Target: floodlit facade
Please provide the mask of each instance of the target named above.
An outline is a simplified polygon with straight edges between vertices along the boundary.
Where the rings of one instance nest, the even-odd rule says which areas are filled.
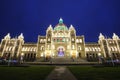
[[[35,60],[40,58],[44,58],[48,57],[53,58],[60,57],[71,58],[85,58],[87,59],[92,58],[96,59],[99,57],[105,57],[105,58],[109,57],[116,58],[120,58],[120,40],[118,36],[114,33],[113,32],[113,37],[108,39],[104,37],[105,36],[101,34],[103,33],[100,33],[98,42],[97,43],[89,42],[90,43],[86,42],[85,43],[85,39],[84,35],[78,36],[76,35],[76,31],[74,27],[71,24],[69,28],[64,24],[62,19],[60,18],[59,22],[54,28],[51,24],[46,31],[46,35],[44,36],[40,36],[39,34],[37,43],[25,43],[23,34],[22,33],[16,38],[11,38],[10,33],[9,33],[1,40],[0,49],[0,57],[5,57],[8,59],[9,57],[14,58],[20,58],[21,56],[25,58],[24,59],[29,61],[30,60],[34,61]]]

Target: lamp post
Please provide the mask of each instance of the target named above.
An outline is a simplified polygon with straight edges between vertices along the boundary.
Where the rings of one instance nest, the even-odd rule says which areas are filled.
[[[101,53],[98,53],[99,64],[101,61]]]
[[[113,67],[114,67],[114,64],[113,59],[111,54],[108,56],[110,56]]]
[[[23,61],[24,53],[21,53],[20,62],[23,63]]]

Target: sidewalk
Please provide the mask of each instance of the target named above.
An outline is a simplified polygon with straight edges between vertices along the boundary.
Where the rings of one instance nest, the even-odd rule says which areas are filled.
[[[71,72],[64,66],[56,66],[56,68],[50,73],[46,79],[47,80],[77,80]]]

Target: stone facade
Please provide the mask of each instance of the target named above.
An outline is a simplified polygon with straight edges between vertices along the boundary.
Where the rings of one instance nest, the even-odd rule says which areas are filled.
[[[78,36],[76,35],[76,31],[74,27],[71,24],[69,28],[64,24],[62,19],[60,17],[59,23],[53,28],[51,24],[46,31],[46,36],[38,36],[38,40],[37,43],[26,43],[24,42],[24,38],[23,34],[21,34],[17,37],[12,39],[9,33],[1,40],[0,49],[0,57],[9,58],[19,58],[23,56],[25,60],[29,60],[33,61],[40,58],[44,58],[48,57],[53,58],[57,57],[76,58],[85,58],[90,59],[88,58],[93,58],[97,59],[99,56],[107,58],[107,57],[120,58],[120,40],[118,36],[114,33],[112,38],[106,38],[100,33],[98,42],[96,43],[88,42],[90,43],[86,42],[85,43],[85,39],[84,35]]]

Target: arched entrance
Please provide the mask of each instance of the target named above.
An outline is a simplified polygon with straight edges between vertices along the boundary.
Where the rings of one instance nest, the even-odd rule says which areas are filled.
[[[65,50],[63,46],[59,46],[61,47],[58,47],[57,52],[58,57],[64,57],[65,55],[65,51],[64,53]]]

